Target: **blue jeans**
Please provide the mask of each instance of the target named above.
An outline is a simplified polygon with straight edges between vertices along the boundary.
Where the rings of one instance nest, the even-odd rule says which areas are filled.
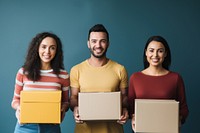
[[[17,122],[14,133],[61,133],[60,125],[58,124],[20,124]]]

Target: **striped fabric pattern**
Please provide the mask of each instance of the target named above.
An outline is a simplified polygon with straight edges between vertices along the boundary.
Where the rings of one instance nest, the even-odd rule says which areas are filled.
[[[23,90],[27,91],[34,90],[41,90],[46,91],[44,90],[50,91],[48,90],[52,91],[61,90],[62,92],[62,103],[66,103],[68,102],[69,92],[69,88],[70,84],[69,79],[69,74],[64,70],[60,70],[60,73],[58,77],[57,76],[57,75],[53,73],[53,70],[40,70],[41,76],[40,80],[36,81],[32,81],[27,78],[23,71],[23,68],[20,68],[16,76],[15,85],[14,94],[12,102],[12,107],[15,108],[20,105],[20,92]]]

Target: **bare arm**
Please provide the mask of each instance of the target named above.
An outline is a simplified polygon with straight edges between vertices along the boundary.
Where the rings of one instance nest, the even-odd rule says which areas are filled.
[[[128,99],[127,92],[127,88],[123,88],[122,90],[121,88],[122,101],[122,107],[127,109],[128,105]]]
[[[74,108],[74,107],[78,107],[78,95],[79,89],[77,88],[73,88],[73,87],[69,90],[71,91],[70,102],[70,108],[73,112]]]
[[[70,105],[71,110],[73,111],[74,117],[76,123],[83,123],[83,120],[82,122],[79,115],[78,104],[78,97],[79,89],[77,88],[73,88],[72,86],[71,90]]]
[[[127,122],[125,121],[127,121],[129,116],[128,115],[128,109],[127,111],[128,104],[127,89],[128,88],[123,88],[121,89],[122,103],[122,114],[120,120],[118,120],[118,123],[123,124]]]

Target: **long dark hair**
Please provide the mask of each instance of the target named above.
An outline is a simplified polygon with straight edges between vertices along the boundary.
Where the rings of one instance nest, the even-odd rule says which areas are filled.
[[[41,60],[38,52],[40,44],[44,38],[49,37],[53,38],[56,42],[57,46],[56,54],[52,61],[51,62],[51,66],[55,74],[58,76],[60,69],[64,69],[63,58],[62,44],[60,38],[56,35],[52,33],[48,32],[43,32],[38,34],[32,39],[32,40],[29,45],[25,62],[23,66],[24,70],[24,74],[26,74],[28,78],[34,81],[36,81],[40,79],[40,78]]]
[[[155,41],[162,43],[164,46],[167,54],[162,64],[163,68],[167,69],[168,71],[171,63],[171,54],[169,46],[167,42],[163,37],[159,36],[151,36],[147,41],[144,49],[143,58],[144,69],[148,67],[149,67],[149,62],[147,61],[146,54],[145,55],[148,46],[150,42]]]

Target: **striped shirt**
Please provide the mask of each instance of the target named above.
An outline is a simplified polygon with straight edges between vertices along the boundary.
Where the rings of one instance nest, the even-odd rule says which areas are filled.
[[[62,92],[62,103],[68,103],[69,91],[69,84],[70,86],[69,78],[69,74],[64,70],[60,70],[60,72],[58,76],[54,73],[53,74],[53,69],[49,70],[40,70],[40,72],[41,78],[37,81],[33,81],[27,78],[27,77],[24,73],[23,68],[20,68],[16,76],[15,87],[13,99],[11,103],[13,108],[18,108],[16,107],[20,105],[20,92],[23,90],[27,91],[32,90],[45,90],[49,91],[61,90]]]

